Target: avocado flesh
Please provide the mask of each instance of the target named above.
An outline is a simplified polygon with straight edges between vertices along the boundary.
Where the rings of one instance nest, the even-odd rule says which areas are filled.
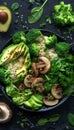
[[[27,74],[27,70],[30,66],[31,63],[30,58],[29,50],[27,46],[22,42],[18,44],[13,45],[15,44],[12,44],[5,48],[0,55],[0,66],[6,66],[6,67],[10,72],[10,79],[12,83],[17,83],[19,81],[23,80],[24,76]]]
[[[12,20],[12,16],[11,12],[9,8],[5,6],[0,6],[0,10],[1,10],[5,11],[8,15],[8,19],[3,25],[0,21],[0,32],[7,32],[10,26]]]

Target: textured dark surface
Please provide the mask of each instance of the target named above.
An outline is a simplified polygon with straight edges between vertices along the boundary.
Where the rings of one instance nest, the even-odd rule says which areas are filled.
[[[4,125],[0,125],[0,130],[22,130],[23,128],[22,129],[18,123],[17,125],[17,121],[21,120],[20,111],[22,114],[22,118],[26,118],[25,117],[29,119],[29,125],[28,122],[26,124],[24,130],[55,130],[66,130],[66,125],[68,125],[67,120],[67,113],[71,112],[74,113],[74,97],[70,97],[66,102],[57,108],[56,108],[53,110],[47,112],[39,113],[33,113],[25,111],[22,110],[16,107],[10,102],[6,98],[3,94],[3,96],[0,96],[0,101],[4,101],[8,103],[11,107],[13,111],[13,116],[12,121]],[[20,5],[20,6],[23,5],[18,10],[20,14],[20,18],[21,16],[23,13],[24,17],[24,22],[28,28],[39,28],[40,23],[45,22],[45,16],[47,15],[51,16],[51,14],[53,11],[53,6],[61,1],[59,0],[49,0],[44,9],[44,13],[43,16],[37,23],[33,24],[28,24],[27,22],[27,18],[30,12],[30,9],[36,5],[29,6],[31,5],[26,1],[28,0],[16,0]],[[11,26],[8,32],[6,33],[0,33],[0,51],[8,40],[9,40],[10,36],[10,35],[19,30],[23,30],[25,31],[25,29],[23,29],[22,24],[21,26],[21,21],[19,17],[17,16],[15,16],[15,12],[13,12],[13,18]],[[54,23],[52,19],[52,24],[47,24],[44,28],[49,30],[64,37],[69,43],[74,43],[74,32],[69,33],[69,32],[65,34],[64,32],[67,31],[67,28],[63,28],[57,27]],[[56,113],[60,113],[61,115],[61,119],[55,124],[48,124],[42,127],[37,126],[36,123],[38,120],[39,119],[44,117],[46,118],[51,117],[49,116]],[[14,0],[13,1],[5,0],[0,0],[0,5],[3,5],[3,2],[7,2],[8,3],[8,7],[11,7],[11,4],[16,1]],[[71,3],[73,7],[73,11],[74,9],[74,0],[64,0],[66,4],[67,3]],[[18,19],[19,21],[19,23],[17,24],[15,24],[15,20]],[[74,128],[70,126],[70,130],[74,130]],[[71,48],[74,50],[74,47]],[[1,90],[0,93],[2,93]]]

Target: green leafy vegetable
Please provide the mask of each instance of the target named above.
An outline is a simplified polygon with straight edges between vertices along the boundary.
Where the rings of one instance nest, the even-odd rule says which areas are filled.
[[[60,42],[58,43],[57,43],[55,48],[57,53],[61,56],[63,56],[69,53],[70,48],[70,44],[69,44],[65,42]]]
[[[36,1],[34,0],[28,0],[30,4],[31,2],[32,4]]]
[[[48,119],[44,118],[40,119],[37,123],[39,126],[43,126],[47,124],[49,121]]]
[[[58,121],[60,118],[60,114],[53,114],[55,115],[51,115],[49,119],[49,122],[53,123]]]
[[[28,18],[28,22],[32,24],[32,23],[36,23],[41,17],[43,13],[43,9],[45,5],[48,0],[44,0],[46,1],[43,3],[44,4],[39,7],[36,7],[31,10],[31,13],[29,17]]]
[[[9,79],[10,73],[10,71],[3,67],[0,67],[0,81],[4,84],[9,84],[10,82],[10,77]]]
[[[69,112],[67,117],[69,124],[70,122],[70,125],[74,126],[74,114],[70,113]]]
[[[47,47],[51,48],[54,47],[57,42],[57,36],[56,35],[52,35],[52,36],[47,37],[45,41],[46,48]]]
[[[30,29],[28,33],[26,35],[26,40],[31,43],[35,42],[36,38],[42,34],[40,30],[38,29]]]
[[[37,57],[39,54],[39,50],[40,52],[38,45],[36,43],[32,43],[34,44],[31,44],[27,47],[29,47],[30,54],[33,56]]]
[[[19,31],[14,34],[13,35],[12,39],[13,43],[17,44],[18,43],[23,42],[21,41],[26,42],[25,33],[23,31]]]
[[[14,11],[18,9],[19,7],[19,3],[18,2],[14,2],[11,6],[12,11]]]
[[[64,1],[61,1],[59,5],[55,5],[54,7],[54,11],[53,18],[56,24],[60,24],[61,26],[70,25],[74,24],[74,12],[72,10],[72,5],[70,4],[65,4]]]
[[[50,118],[46,119],[47,118],[41,118],[40,121],[39,119],[37,123],[39,126],[43,126],[50,122],[51,123],[57,122],[60,118],[60,115],[58,114],[53,114],[55,115],[51,115]]]
[[[10,84],[6,86],[6,94],[7,92],[8,96],[11,96],[14,103],[18,105],[23,105],[25,101],[29,99],[31,96],[33,92],[31,92],[33,91],[29,89],[25,89],[23,92],[19,92],[21,91],[13,84]]]

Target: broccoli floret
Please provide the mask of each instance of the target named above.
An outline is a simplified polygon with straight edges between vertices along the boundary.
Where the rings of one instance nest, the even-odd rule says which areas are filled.
[[[69,44],[65,42],[60,42],[55,45],[56,52],[59,53],[57,54],[61,56],[62,54],[62,56],[68,54],[70,49],[70,44]]]
[[[65,4],[62,0],[62,3],[61,1],[59,5],[55,5],[54,8],[53,18],[56,24],[60,24],[62,26],[74,24],[74,11],[73,13],[71,4]]]
[[[15,33],[12,38],[13,43],[17,44],[18,43],[23,42],[21,41],[26,42],[25,33],[23,31],[19,31]]]
[[[47,37],[45,41],[46,48],[47,47],[51,48],[54,47],[55,43],[56,45],[57,40],[57,36],[56,35],[52,35],[52,36]]]
[[[41,35],[41,31],[38,29],[30,29],[28,33],[26,34],[26,38],[29,43],[31,43],[35,42],[36,38],[40,35]]]
[[[6,69],[2,67],[0,67],[0,81],[4,84],[9,84],[10,82],[10,77],[9,79],[10,72]]]
[[[31,55],[37,57],[39,54],[39,46],[35,43],[33,43],[29,45],[29,51]]]

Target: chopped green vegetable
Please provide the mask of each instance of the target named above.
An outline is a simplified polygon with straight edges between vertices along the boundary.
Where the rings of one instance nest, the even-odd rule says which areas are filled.
[[[45,0],[43,4],[41,6],[33,8],[31,11],[31,13],[28,18],[28,22],[32,24],[32,23],[36,23],[41,17],[43,13],[43,9],[48,0]]]
[[[33,56],[37,57],[39,54],[39,47],[36,43],[32,43],[34,44],[30,44],[29,47],[28,45],[31,56]]]
[[[44,22],[40,24],[40,28],[42,28],[47,24]]]
[[[35,42],[36,38],[41,35],[41,31],[38,29],[30,29],[28,33],[26,35],[26,40],[31,43]]]
[[[29,99],[31,96],[33,92],[31,92],[33,91],[29,89],[25,89],[23,92],[19,92],[21,91],[13,84],[8,84],[10,85],[6,86],[6,94],[7,92],[8,96],[11,96],[14,103],[18,105],[23,105],[25,101]]]
[[[46,22],[50,24],[51,24],[51,19],[48,15],[46,18]]]
[[[72,10],[72,5],[70,4],[65,4],[62,0],[59,5],[55,5],[54,7],[54,11],[53,18],[56,24],[60,24],[61,26],[70,25],[74,24],[74,12]]]
[[[17,2],[13,2],[15,3],[12,3],[11,7],[12,11],[14,11],[18,9],[19,7],[19,3]]]
[[[47,47],[51,48],[54,47],[57,42],[57,36],[56,35],[52,35],[52,36],[47,37],[45,41],[46,48]]]
[[[0,68],[0,82],[2,82],[4,84],[9,84],[10,82],[10,77],[9,79],[10,73],[10,71],[5,68],[1,67]]]
[[[60,42],[55,45],[56,47],[55,46],[56,52],[59,54],[57,55],[63,56],[69,53],[70,48],[70,44],[69,44],[65,42]]]
[[[39,94],[33,94],[30,99],[24,102],[25,106],[26,106],[34,110],[36,110],[42,107],[43,103],[43,96]]]
[[[67,117],[69,124],[70,122],[70,125],[74,126],[74,114],[70,113],[69,112]]]
[[[26,42],[25,33],[23,31],[19,31],[14,34],[13,35],[12,39],[13,43],[17,44],[18,43],[23,42],[21,41]]]

